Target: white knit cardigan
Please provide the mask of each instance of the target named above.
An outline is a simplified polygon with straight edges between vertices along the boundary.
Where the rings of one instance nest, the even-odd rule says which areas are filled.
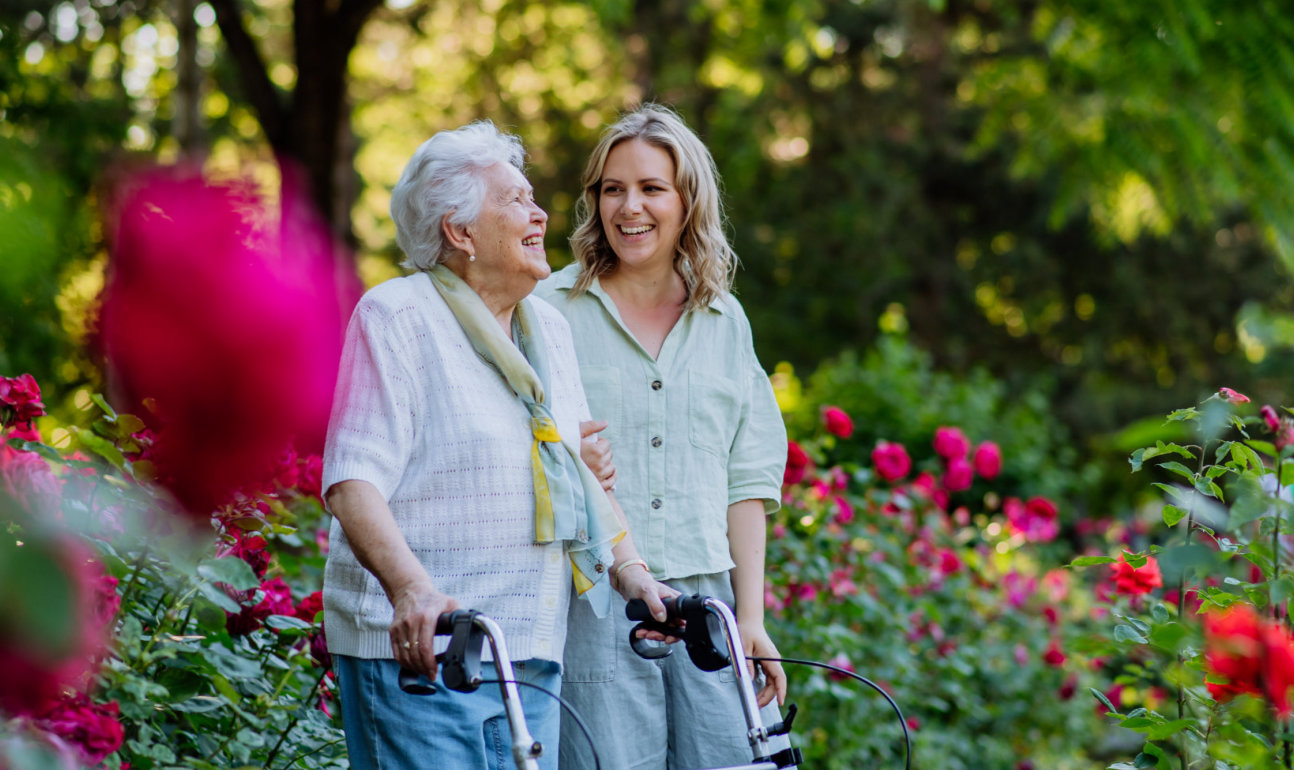
[[[498,372],[478,355],[425,272],[384,282],[364,294],[349,323],[324,455],[323,490],[345,479],[371,482],[387,500],[403,535],[439,590],[492,617],[504,630],[510,658],[562,660],[570,595],[570,568],[562,544],[535,545],[530,416]],[[365,658],[389,658],[392,608],[377,579],[359,564],[338,521],[333,520],[324,583],[325,628],[330,652]],[[578,422],[588,415],[569,327],[561,314],[542,300],[531,298],[549,356],[549,402],[562,435],[578,436]]]

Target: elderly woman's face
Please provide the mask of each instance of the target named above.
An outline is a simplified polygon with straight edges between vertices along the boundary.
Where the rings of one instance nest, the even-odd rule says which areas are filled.
[[[471,229],[478,271],[485,271],[501,280],[509,281],[521,278],[536,282],[545,278],[551,273],[543,243],[548,215],[534,201],[532,187],[519,170],[505,163],[497,163],[483,172],[487,182],[487,190],[480,216]]]

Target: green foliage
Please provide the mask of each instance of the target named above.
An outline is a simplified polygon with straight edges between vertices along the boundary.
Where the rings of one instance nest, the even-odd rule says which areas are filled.
[[[1291,593],[1287,536],[1291,522],[1289,448],[1276,449],[1289,439],[1289,424],[1277,424],[1276,444],[1257,438],[1273,431],[1259,420],[1237,414],[1236,408],[1215,394],[1196,407],[1173,411],[1167,420],[1189,425],[1192,435],[1178,444],[1161,442],[1132,452],[1131,471],[1166,480],[1150,482],[1161,492],[1162,525],[1150,532],[1148,548],[1122,552],[1116,584],[1120,596],[1111,608],[1109,626],[1075,637],[1074,644],[1105,661],[1103,670],[1115,688],[1160,689],[1173,694],[1161,704],[1126,709],[1102,696],[1111,723],[1140,734],[1144,744],[1136,758],[1109,767],[1276,768],[1288,766],[1291,746],[1287,720],[1278,717],[1273,707],[1287,702],[1290,636],[1286,603]],[[1070,566],[1084,568],[1116,561],[1106,557],[1079,557]]]
[[[932,357],[900,335],[884,335],[860,356],[850,351],[819,366],[805,381],[806,396],[785,415],[791,433],[808,434],[819,421],[819,405],[834,404],[854,417],[855,431],[851,438],[840,441],[840,451],[857,458],[865,457],[879,439],[903,443],[917,462],[935,457],[929,439],[941,425],[959,426],[974,442],[992,438],[1011,461],[1004,470],[1005,479],[1024,494],[1050,495],[1078,501],[1097,481],[1095,466],[1081,465],[1067,428],[1055,418],[1042,391],[1013,395],[1005,384],[980,368],[962,377],[935,368]]]

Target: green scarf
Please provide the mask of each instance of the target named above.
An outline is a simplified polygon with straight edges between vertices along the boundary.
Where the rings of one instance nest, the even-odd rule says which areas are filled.
[[[597,617],[604,617],[610,608],[609,570],[614,558],[611,549],[625,534],[600,483],[580,458],[578,444],[561,437],[544,395],[549,370],[542,332],[527,299],[518,303],[513,313],[514,346],[477,293],[463,280],[443,265],[436,265],[427,273],[478,353],[499,371],[531,415],[530,426],[533,437],[531,456],[535,498],[535,543],[565,542],[578,594],[590,602]]]

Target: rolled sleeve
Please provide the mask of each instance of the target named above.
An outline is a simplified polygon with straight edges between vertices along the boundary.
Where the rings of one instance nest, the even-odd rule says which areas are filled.
[[[773,513],[780,508],[782,482],[786,457],[787,433],[769,379],[757,362],[751,362],[746,379],[746,397],[743,404],[742,415],[728,460],[728,505],[750,499],[763,500],[766,513]]]

